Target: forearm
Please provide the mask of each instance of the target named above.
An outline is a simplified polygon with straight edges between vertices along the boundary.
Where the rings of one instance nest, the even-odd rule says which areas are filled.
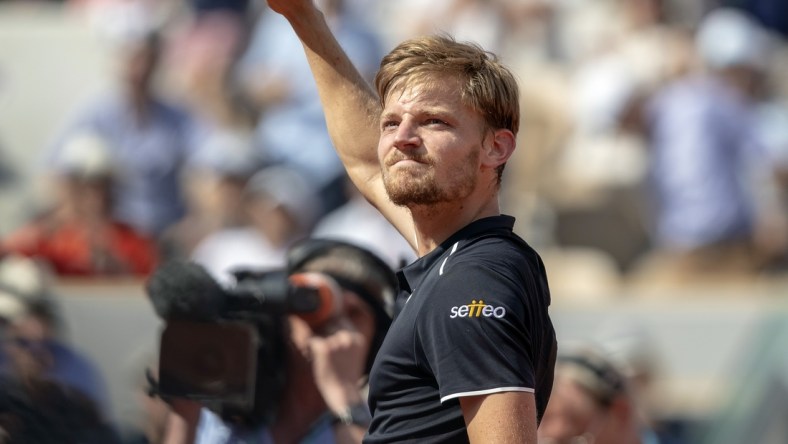
[[[380,109],[378,97],[352,63],[331,32],[321,12],[309,2],[297,2],[290,10],[281,12],[291,24],[304,47],[305,53],[317,85],[331,139],[354,182],[362,188],[364,182],[379,171],[376,150],[379,134],[378,124]]]

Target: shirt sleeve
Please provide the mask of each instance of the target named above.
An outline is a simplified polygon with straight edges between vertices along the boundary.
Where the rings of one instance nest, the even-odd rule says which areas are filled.
[[[512,391],[533,392],[535,387],[534,368],[530,351],[531,337],[527,304],[523,270],[506,261],[476,258],[476,260],[461,260],[446,266],[435,287],[431,299],[418,321],[417,330],[425,362],[436,378],[442,402],[453,398]]]

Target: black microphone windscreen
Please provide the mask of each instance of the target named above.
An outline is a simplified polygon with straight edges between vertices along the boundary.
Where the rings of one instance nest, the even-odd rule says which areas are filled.
[[[164,319],[212,320],[219,317],[225,300],[225,292],[216,280],[209,274],[205,268],[195,262],[177,261],[170,261],[158,267],[147,281],[146,290],[157,315]]]

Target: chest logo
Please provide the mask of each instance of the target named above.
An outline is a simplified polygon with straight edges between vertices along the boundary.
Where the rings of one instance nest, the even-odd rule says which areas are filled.
[[[488,317],[503,318],[506,313],[506,309],[503,307],[496,307],[485,303],[482,299],[477,300],[472,300],[470,304],[452,307],[450,311],[450,318],[469,318]]]

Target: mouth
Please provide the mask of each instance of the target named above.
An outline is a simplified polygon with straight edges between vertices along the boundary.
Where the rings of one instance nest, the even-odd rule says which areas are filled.
[[[420,166],[429,165],[428,159],[421,157],[392,156],[386,163],[386,167],[399,166],[407,167],[410,166]]]
[[[393,163],[390,167],[416,167],[426,165],[422,162],[421,162],[411,159],[402,159]]]

